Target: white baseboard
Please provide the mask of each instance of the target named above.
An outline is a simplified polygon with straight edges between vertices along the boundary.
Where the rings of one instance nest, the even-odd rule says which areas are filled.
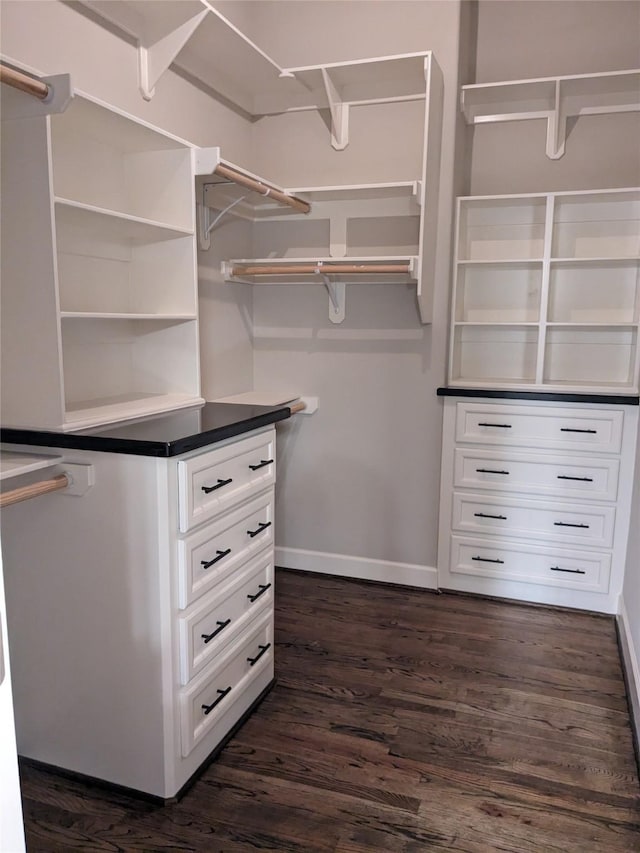
[[[622,660],[625,673],[632,715],[632,725],[635,731],[636,743],[640,746],[640,668],[638,656],[639,650],[635,649],[629,623],[628,615],[622,598],[621,597],[617,622],[621,648]]]
[[[433,567],[350,556],[346,555],[283,547],[275,547],[275,562],[278,567],[322,573],[345,577],[384,582],[429,589],[437,589],[437,569]]]

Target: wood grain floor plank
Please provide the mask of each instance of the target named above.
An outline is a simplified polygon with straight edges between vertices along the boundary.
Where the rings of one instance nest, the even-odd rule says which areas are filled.
[[[447,595],[278,570],[276,584],[276,687],[181,802],[163,807],[23,765],[23,794],[29,853],[61,853],[65,851],[173,851],[203,853],[246,853],[257,850],[297,853],[631,853],[640,852],[640,792],[614,624],[612,618],[455,595]]]

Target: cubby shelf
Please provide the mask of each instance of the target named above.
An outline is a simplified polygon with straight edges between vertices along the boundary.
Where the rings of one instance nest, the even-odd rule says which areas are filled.
[[[590,391],[604,393],[612,389],[637,393],[639,364],[638,329],[640,310],[640,189],[622,189],[540,194],[524,196],[467,197],[458,199],[455,273],[449,365],[449,385],[459,386]]]
[[[203,403],[200,393],[194,179],[197,148],[88,97],[76,93],[60,114],[23,118],[20,110],[3,112],[2,155],[11,158],[12,168],[2,170],[3,202],[17,214],[2,218],[2,334],[4,355],[2,366],[2,425],[72,430],[140,417]]]

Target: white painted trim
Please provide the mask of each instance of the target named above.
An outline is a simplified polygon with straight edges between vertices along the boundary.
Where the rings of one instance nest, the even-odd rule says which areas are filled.
[[[353,578],[391,583],[430,589],[437,589],[437,569],[434,567],[358,557],[347,555],[284,547],[275,547],[275,562],[277,567],[287,568]]]
[[[639,650],[635,649],[628,616],[622,596],[619,603],[619,613],[617,617],[617,623],[619,632],[622,662],[626,677],[629,702],[631,709],[631,724],[635,731],[636,743],[640,745],[640,664],[638,656]]]

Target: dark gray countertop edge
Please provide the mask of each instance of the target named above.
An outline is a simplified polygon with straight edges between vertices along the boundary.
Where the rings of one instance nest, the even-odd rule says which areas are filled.
[[[282,407],[253,417],[244,419],[210,430],[201,432],[172,441],[125,439],[96,435],[90,435],[18,428],[0,428],[0,439],[3,443],[80,450],[85,450],[144,456],[168,458],[201,448],[286,419],[292,415],[289,407]]]
[[[622,405],[639,406],[640,395],[620,395],[554,392],[523,391],[475,388],[440,387],[436,390],[438,396],[474,397],[488,399],[523,400],[536,400],[575,403],[586,403],[602,405]]]

